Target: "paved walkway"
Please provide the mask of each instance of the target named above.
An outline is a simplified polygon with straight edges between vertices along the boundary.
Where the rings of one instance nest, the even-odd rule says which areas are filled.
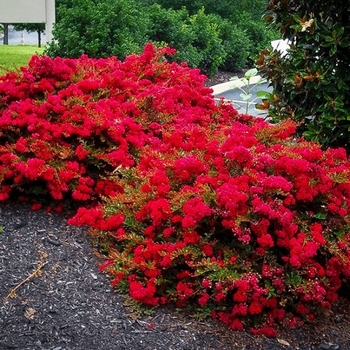
[[[252,96],[248,100],[244,100],[241,95],[244,95],[247,90],[247,86],[245,82],[241,80],[235,80],[213,86],[211,87],[214,91],[214,96],[218,99],[223,97],[227,100],[232,102],[235,108],[241,113],[246,113],[247,108],[248,106],[248,114],[255,116],[265,116],[266,112],[259,110],[255,109],[255,104],[261,102],[261,98],[257,97],[256,94],[259,91],[263,91],[272,92],[272,87],[268,87],[268,83],[255,84],[262,78],[260,76],[256,76],[251,78],[250,83],[251,88],[250,92]]]

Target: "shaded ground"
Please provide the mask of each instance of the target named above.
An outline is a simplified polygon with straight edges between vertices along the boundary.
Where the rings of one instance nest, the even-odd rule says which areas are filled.
[[[1,203],[0,208],[0,226],[4,228],[0,236],[0,349],[39,350],[213,350],[280,350],[284,349],[303,350],[335,349],[350,350],[350,302],[343,298],[332,312],[327,313],[313,324],[306,326],[302,329],[281,329],[277,339],[269,339],[262,337],[254,337],[246,332],[234,332],[213,320],[199,321],[189,314],[179,313],[170,307],[158,309],[153,315],[135,318],[130,309],[124,305],[124,299],[110,287],[106,276],[98,272],[98,259],[94,252],[91,240],[84,230],[68,226],[64,216],[43,211],[32,212],[28,205],[16,203]]]

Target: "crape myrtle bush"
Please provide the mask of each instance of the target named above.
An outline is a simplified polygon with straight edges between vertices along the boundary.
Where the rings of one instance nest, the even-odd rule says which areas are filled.
[[[100,244],[101,252],[106,259],[100,268],[111,276],[113,286],[127,292],[135,301],[150,307],[172,302],[178,307],[197,306],[205,314],[217,318],[235,330],[250,329],[253,334],[275,336],[278,323],[294,326],[312,320],[323,308],[329,308],[337,301],[340,288],[346,286],[350,273],[349,207],[350,203],[350,165],[344,149],[331,149],[324,151],[316,144],[293,138],[295,124],[288,120],[272,126],[262,119],[239,113],[223,102],[215,104],[211,89],[204,86],[205,77],[196,70],[163,60],[172,51],[147,45],[141,55],[130,55],[123,63],[115,58],[91,59],[85,56],[78,59],[65,59],[34,56],[27,67],[17,72],[10,72],[0,78],[0,162],[1,200],[15,195],[36,200],[33,209],[40,207],[40,198],[51,197],[59,211],[69,200],[81,206],[68,223],[75,225],[87,225]]]

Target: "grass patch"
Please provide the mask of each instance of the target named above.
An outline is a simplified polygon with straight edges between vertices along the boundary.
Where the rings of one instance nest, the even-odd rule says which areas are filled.
[[[8,70],[14,70],[18,68],[27,64],[32,55],[37,54],[42,54],[44,50],[43,46],[40,48],[34,45],[0,45],[0,74],[4,73]]]

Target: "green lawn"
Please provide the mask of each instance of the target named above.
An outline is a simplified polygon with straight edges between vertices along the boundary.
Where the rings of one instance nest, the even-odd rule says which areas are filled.
[[[0,45],[0,73],[5,73],[8,69],[12,70],[26,65],[33,54],[43,54],[44,48],[40,48],[34,45],[33,46],[29,45]]]

